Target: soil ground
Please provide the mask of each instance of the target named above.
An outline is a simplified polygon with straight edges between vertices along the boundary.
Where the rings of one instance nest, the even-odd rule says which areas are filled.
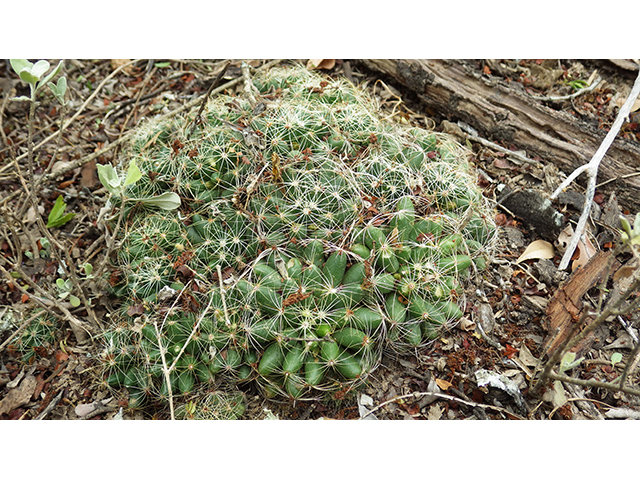
[[[253,385],[243,389],[247,406],[243,419],[263,419],[271,413],[282,419],[355,419],[362,416],[358,399],[380,419],[562,419],[601,418],[611,411],[638,406],[635,397],[602,389],[564,386],[534,395],[530,392],[536,360],[544,355],[542,347],[548,334],[545,321],[547,304],[569,274],[556,270],[561,255],[556,247],[554,258],[515,262],[529,244],[541,237],[527,227],[527,221],[497,206],[494,217],[500,228],[500,238],[489,267],[473,284],[469,284],[462,299],[466,317],[429,346],[402,355],[386,351],[382,365],[370,375],[357,395],[352,393],[339,400],[290,403],[264,399]],[[174,110],[205,93],[224,61],[139,61],[129,65],[120,60],[66,60],[65,74],[68,80],[71,103],[64,111],[48,94],[37,109],[33,142],[37,145],[58,131],[60,117],[75,120],[66,126],[59,144],[56,135],[37,149],[37,172],[42,173],[57,149],[55,169],[96,152],[113,143],[144,119]],[[127,409],[126,393],[109,391],[100,380],[95,367],[96,343],[77,344],[77,336],[69,325],[64,325],[54,343],[39,349],[29,364],[20,362],[21,354],[8,346],[0,350],[0,400],[7,400],[12,384],[28,373],[37,381],[28,398],[0,414],[0,419],[33,419],[44,413],[48,419],[78,419],[77,405],[113,398],[93,419],[110,419],[121,413],[126,418],[168,418],[166,407],[142,411]],[[625,100],[636,73],[614,64],[571,60],[469,61],[475,68],[501,76],[539,96],[560,96],[574,93],[579,86],[588,84],[597,68],[604,79],[598,89],[557,105],[606,129],[613,123],[620,99]],[[43,206],[41,213],[49,212],[60,191],[71,200],[67,209],[76,213],[72,227],[62,230],[59,238],[74,258],[101,262],[101,237],[95,223],[106,196],[97,178],[95,165],[118,161],[118,147],[44,185],[38,194]],[[13,152],[22,155],[27,150],[27,103],[5,101],[8,96],[29,95],[27,86],[17,81],[8,66],[0,62],[0,87],[2,91],[0,166],[0,195],[3,208],[22,213],[27,228],[22,242],[32,242],[34,212],[22,208],[19,194],[6,201],[9,195],[22,189],[12,163]],[[486,196],[496,201],[500,184],[514,189],[532,189],[547,197],[569,172],[559,172],[548,159],[534,158],[536,164],[519,164],[512,157],[486,146],[473,144],[471,158]],[[338,60],[323,73],[344,76],[365,86],[378,97],[383,111],[404,122],[456,134],[455,126],[434,112],[424,112],[412,93],[374,77],[355,62]],[[610,381],[621,374],[632,344],[623,323],[615,319],[606,324],[584,354],[585,360],[572,374],[580,378]],[[26,313],[32,306],[27,296],[3,279],[0,285],[0,312]],[[25,259],[23,265],[33,281],[41,285],[54,285],[56,275],[55,263]],[[556,207],[569,222],[578,218],[583,190],[578,183]],[[502,388],[478,386],[477,371],[484,370],[515,386],[518,394],[510,394]],[[98,284],[92,294],[97,313],[105,316],[114,302]],[[628,140],[640,142],[637,110],[620,131]],[[0,242],[2,256],[16,255],[6,224]],[[603,188],[596,193],[596,209],[604,210],[612,193]],[[593,234],[595,248],[607,250],[610,239],[601,236],[596,224]],[[224,81],[240,76],[240,61],[232,61]],[[639,318],[636,313],[622,319],[629,328]],[[0,346],[12,334],[10,330],[0,332]],[[612,366],[611,356],[618,351],[623,359]]]

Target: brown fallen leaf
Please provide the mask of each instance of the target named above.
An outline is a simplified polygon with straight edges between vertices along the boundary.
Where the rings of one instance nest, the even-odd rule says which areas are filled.
[[[328,70],[334,68],[335,64],[335,59],[309,59],[307,63],[307,69],[311,70],[318,69],[323,69]]]
[[[111,66],[113,70],[115,70],[120,67],[127,64],[128,63],[132,61],[129,59],[111,59]],[[127,75],[132,75],[133,73],[133,65],[130,65],[126,67],[121,70]]]
[[[80,185],[82,187],[92,188],[98,184],[98,180],[96,166],[96,161],[92,160],[84,165],[81,170],[81,174]]]
[[[17,408],[28,403],[36,388],[37,384],[37,379],[32,375],[27,375],[21,382],[17,388],[11,389],[4,399],[0,400],[0,414],[8,413]]]
[[[589,261],[598,251],[592,243],[587,235],[585,235],[586,243],[581,240],[578,243],[574,255],[572,265],[572,271],[573,271],[582,266],[586,265]],[[558,235],[558,243],[565,248],[569,245],[571,239],[574,233],[573,226],[569,225]]]
[[[536,240],[530,244],[516,261],[517,264],[525,260],[532,259],[541,259],[539,258],[549,259],[553,258],[554,254],[553,244],[543,240]]]
[[[443,411],[441,407],[437,404],[430,406],[427,416],[427,420],[440,420],[442,417]]]
[[[494,160],[493,165],[497,168],[513,170],[516,168],[515,166],[510,164],[508,161],[503,159],[498,158]]]
[[[476,326],[476,323],[470,319],[466,317],[463,317],[457,327],[464,331],[471,331],[475,330]]]
[[[445,380],[441,379],[436,379],[435,381],[438,387],[443,391],[445,391],[453,385],[453,384]]]
[[[627,278],[631,276],[637,268],[636,266],[623,266],[617,270],[613,276],[613,282],[616,283],[621,279],[623,278]]]

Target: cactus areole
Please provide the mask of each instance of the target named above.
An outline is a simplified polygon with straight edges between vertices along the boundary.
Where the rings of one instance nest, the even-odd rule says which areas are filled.
[[[346,391],[361,383],[379,364],[383,348],[408,351],[430,342],[464,314],[458,305],[461,279],[482,268],[494,234],[493,217],[475,183],[465,149],[447,136],[381,119],[373,99],[347,81],[322,77],[297,66],[261,72],[252,80],[260,93],[253,99],[223,95],[210,99],[199,124],[193,126],[194,114],[161,123],[151,121],[138,129],[121,168],[134,158],[143,178],[128,187],[127,197],[136,199],[174,191],[182,199],[180,208],[169,212],[131,201],[124,205],[126,224],[117,255],[118,282],[113,291],[124,303],[116,323],[105,334],[105,380],[115,388],[127,387],[133,405],[168,397],[167,377],[174,395],[187,394],[223,382],[235,385],[255,380],[265,395],[299,399]],[[163,375],[163,354],[171,373]]]

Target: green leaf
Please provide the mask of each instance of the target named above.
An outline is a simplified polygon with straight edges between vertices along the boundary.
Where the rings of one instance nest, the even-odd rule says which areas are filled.
[[[61,196],[58,196],[49,216],[49,220],[53,219],[51,218],[56,218],[62,215],[66,207],[62,194]]]
[[[132,159],[129,165],[126,178],[125,177],[124,186],[132,184],[138,181],[142,176],[140,171],[136,164],[135,159]]]
[[[31,72],[30,70],[24,69],[26,70],[22,70],[19,74],[21,79],[26,82],[32,85],[33,87],[39,81],[39,77],[34,76]]]
[[[57,85],[51,82],[47,84],[56,98],[62,105],[66,104],[65,100],[65,96],[67,85],[66,77],[62,77],[58,79]]]
[[[97,164],[98,175],[100,180],[103,186],[111,193],[115,195],[121,195],[120,181],[121,182],[115,169],[111,164],[103,165]]]
[[[153,64],[155,65],[154,66],[158,68],[166,68],[170,66],[170,62],[157,62]]]
[[[170,192],[166,192],[157,196],[147,198],[137,199],[139,201],[145,204],[158,207],[165,210],[172,210],[176,209],[181,206],[181,202],[180,198],[177,194]]]
[[[66,286],[65,282],[62,278],[58,278],[56,281],[56,284],[60,290],[66,290]]]
[[[11,66],[15,72],[16,74],[20,75],[21,71],[26,69],[30,70],[33,66],[33,64],[27,60],[25,59],[11,59],[10,62]]]
[[[39,60],[39,61],[35,63],[31,69],[31,74],[39,80],[42,76],[45,73],[49,70],[50,66],[49,62],[45,60]]]
[[[41,85],[47,84],[53,77],[59,73],[62,67],[63,63],[62,59],[52,72],[51,72],[41,81]],[[43,73],[47,71],[49,67],[48,61],[47,63],[47,68]],[[34,68],[38,65],[39,61]]]
[[[621,225],[624,231],[629,235],[631,235],[631,226],[628,220],[624,216],[620,215],[619,218]]]
[[[610,359],[612,366],[614,366],[622,360],[622,354],[618,352],[616,352],[611,355],[611,359]]]
[[[66,205],[61,194],[57,199],[49,215],[48,219],[47,228],[59,227],[65,224],[72,219],[75,215],[75,213],[70,213],[63,215]]]
[[[561,361],[559,369],[561,374],[565,372],[565,371],[570,370],[575,367],[579,365],[585,357],[578,358],[580,359],[575,360],[576,355],[575,352],[566,352]]]
[[[70,302],[73,307],[78,307],[80,304],[81,303],[79,298],[73,295],[72,294],[69,298]]]

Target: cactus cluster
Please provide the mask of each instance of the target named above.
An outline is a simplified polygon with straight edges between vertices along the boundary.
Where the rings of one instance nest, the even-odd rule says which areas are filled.
[[[30,361],[37,353],[39,348],[50,346],[55,343],[57,331],[59,327],[58,322],[53,316],[40,309],[33,312],[37,317],[27,326],[11,345],[14,348],[23,353],[22,360],[26,362]]]
[[[178,211],[160,212],[141,205],[126,207],[127,224],[117,256],[119,282],[113,291],[124,300],[120,323],[105,334],[106,381],[112,386],[128,388],[133,405],[169,394],[162,370],[162,348],[167,366],[176,363],[170,377],[173,392],[185,394],[224,382],[235,384],[256,380],[267,395],[300,398],[352,388],[378,366],[383,348],[408,349],[437,338],[439,329],[463,315],[456,303],[461,277],[473,265],[482,269],[485,251],[493,236],[491,216],[470,172],[464,149],[446,136],[381,120],[372,98],[346,81],[324,78],[300,67],[275,68],[256,76],[254,84],[260,92],[257,103],[243,96],[219,96],[209,101],[201,124],[194,128],[192,116],[161,123],[150,123],[140,128],[128,154],[144,173],[140,181],[128,187],[128,197],[139,198],[173,190],[183,201]]]

